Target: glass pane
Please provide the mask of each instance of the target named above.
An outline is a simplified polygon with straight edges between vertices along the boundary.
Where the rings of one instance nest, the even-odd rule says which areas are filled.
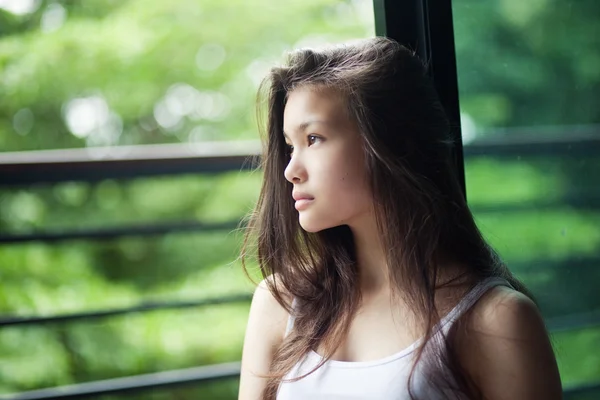
[[[473,0],[454,0],[453,7],[468,200],[483,231],[512,269],[534,292],[553,336],[565,387],[590,382],[600,382],[600,295],[597,289],[600,284],[600,179],[597,174],[600,164],[600,3],[594,0],[567,1]]]
[[[0,1],[0,152],[160,143],[195,143],[216,140],[257,139],[254,105],[257,85],[268,69],[281,60],[285,50],[327,42],[334,43],[375,35],[371,0],[232,0],[118,0],[54,1]],[[87,242],[82,240],[47,243],[2,244],[0,251],[0,313],[4,315],[48,315],[131,306],[146,301],[186,301],[248,291],[252,288],[237,261],[241,239],[239,232],[222,231],[214,233],[184,233]],[[0,393],[6,393],[230,361],[239,360],[249,304],[235,304],[201,308],[169,310],[72,323],[0,328]],[[233,172],[229,174],[147,178],[128,181],[107,181],[91,184],[81,182],[0,188],[0,236],[174,222],[234,222],[248,212],[258,193],[260,174]],[[237,379],[186,389],[166,389],[136,394],[134,398],[233,399],[237,396]]]

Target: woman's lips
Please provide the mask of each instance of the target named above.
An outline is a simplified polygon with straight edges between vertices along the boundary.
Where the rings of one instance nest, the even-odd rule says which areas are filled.
[[[302,198],[297,200],[296,199],[295,206],[296,210],[300,211],[305,209],[315,200],[313,199],[306,198]]]

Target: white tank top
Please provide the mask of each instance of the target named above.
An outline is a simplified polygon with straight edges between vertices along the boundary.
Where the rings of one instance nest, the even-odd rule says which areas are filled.
[[[313,373],[295,382],[282,382],[277,393],[277,400],[391,400],[409,400],[408,380],[413,364],[412,354],[422,340],[418,340],[407,348],[395,354],[374,361],[354,362],[329,360]],[[439,323],[432,340],[443,340],[440,330],[447,334],[453,323],[466,311],[473,306],[482,295],[492,288],[500,285],[512,287],[504,278],[491,277],[478,283]],[[434,400],[442,397],[443,389],[431,387],[419,366],[423,363],[419,362],[411,382],[412,391],[418,398]],[[295,365],[285,379],[298,377],[312,370],[323,358],[312,350],[302,362]],[[294,319],[289,317],[286,332],[286,336],[293,327]]]

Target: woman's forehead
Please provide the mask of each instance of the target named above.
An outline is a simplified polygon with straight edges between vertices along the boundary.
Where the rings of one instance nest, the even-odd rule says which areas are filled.
[[[345,104],[341,95],[333,90],[329,89],[298,88],[289,93],[283,116],[284,134],[287,136],[306,130],[309,126],[315,125],[326,126],[336,126],[342,124],[348,123],[349,119],[345,110]]]

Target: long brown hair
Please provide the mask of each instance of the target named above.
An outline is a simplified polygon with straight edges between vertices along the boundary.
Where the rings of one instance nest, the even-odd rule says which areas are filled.
[[[280,304],[296,317],[294,326],[274,355],[263,399],[274,399],[282,379],[312,349],[323,349],[323,360],[317,368],[332,356],[344,337],[361,300],[358,288],[358,269],[352,233],[348,226],[340,226],[309,234],[301,228],[291,195],[292,185],[283,178],[289,158],[283,134],[283,116],[288,94],[299,86],[333,89],[342,94],[349,113],[361,132],[365,156],[365,167],[373,196],[378,229],[384,245],[392,288],[410,305],[424,328],[424,339],[416,354],[419,361],[440,316],[435,301],[441,262],[458,263],[467,267],[466,275],[473,283],[494,275],[505,278],[518,290],[526,292],[522,284],[514,278],[482,236],[465,201],[452,161],[453,140],[450,134],[451,127],[423,64],[411,51],[390,39],[378,37],[320,50],[304,49],[292,52],[284,66],[273,68],[259,90],[259,100],[266,97],[268,107],[262,164],[264,178],[256,209],[250,219],[242,256],[243,260],[250,256],[249,246],[254,243],[260,269],[269,289]],[[455,382],[454,392],[474,396],[475,390],[458,363],[450,341],[446,339],[437,352]],[[293,310],[290,305],[290,297],[297,302]]]

